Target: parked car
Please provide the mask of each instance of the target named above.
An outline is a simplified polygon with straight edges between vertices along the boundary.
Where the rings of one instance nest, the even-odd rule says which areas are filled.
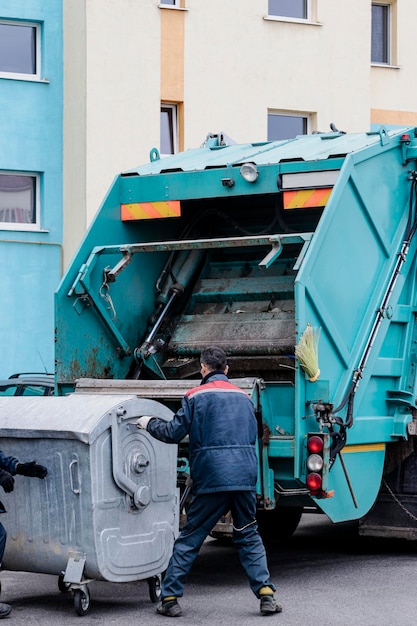
[[[8,379],[0,380],[0,397],[5,396],[45,396],[54,395],[54,375],[49,373],[28,373],[24,372],[11,375]]]

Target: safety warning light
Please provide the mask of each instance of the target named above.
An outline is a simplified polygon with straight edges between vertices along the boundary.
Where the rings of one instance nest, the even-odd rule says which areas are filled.
[[[323,451],[324,443],[323,439],[321,435],[310,435],[307,441],[307,448],[309,453],[315,454],[320,453]]]
[[[312,472],[307,475],[307,478],[306,483],[310,491],[311,495],[315,495],[321,490],[322,484],[322,478],[320,474],[315,472]]]
[[[306,446],[307,450],[306,461],[306,483],[311,495],[320,498],[326,497],[326,491],[327,475],[329,464],[329,434],[323,433],[308,433]]]

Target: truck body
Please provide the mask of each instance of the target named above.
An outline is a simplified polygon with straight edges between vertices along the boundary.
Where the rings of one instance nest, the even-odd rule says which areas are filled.
[[[56,293],[56,393],[129,393],[155,400],[176,411],[186,390],[200,383],[200,352],[208,345],[221,346],[228,355],[230,377],[251,395],[257,414],[259,474],[257,489],[260,528],[270,539],[295,528],[303,509],[314,509],[327,515],[334,522],[359,519],[361,533],[417,538],[416,375],[417,357],[416,230],[416,128],[389,130],[382,127],[376,132],[348,134],[338,131],[301,136],[290,140],[237,145],[221,134],[208,136],[202,147],[160,159],[157,149],[152,149],[149,163],[117,175]],[[318,372],[309,372],[298,355],[307,333],[315,340],[305,347]],[[179,446],[179,477],[187,474],[187,441]]]

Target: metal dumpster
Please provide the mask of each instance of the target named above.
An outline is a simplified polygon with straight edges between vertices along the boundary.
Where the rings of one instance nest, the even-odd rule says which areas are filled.
[[[158,599],[161,573],[166,569],[178,528],[178,497],[176,485],[176,446],[161,443],[135,427],[135,419],[142,414],[150,414],[169,420],[173,414],[168,408],[155,401],[124,395],[83,394],[63,397],[21,397],[0,399],[0,449],[22,460],[35,460],[48,468],[48,477],[43,481],[16,475],[15,491],[10,494],[2,493],[0,498],[8,511],[0,518],[9,533],[3,565],[6,569],[58,575],[58,587],[62,592],[70,590],[74,593],[75,610],[80,615],[87,613],[90,605],[88,582],[94,579],[118,582],[147,579],[152,602]]]

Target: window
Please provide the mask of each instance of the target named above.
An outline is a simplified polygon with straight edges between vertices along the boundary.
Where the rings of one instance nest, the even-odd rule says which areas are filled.
[[[386,4],[372,4],[372,32],[371,55],[371,63],[389,64],[391,60],[390,59],[390,5]]]
[[[24,77],[39,78],[40,74],[40,49],[39,24],[0,21],[0,75],[7,74],[7,77],[13,77],[20,78]]]
[[[309,118],[304,116],[270,113],[268,115],[268,141],[281,140],[293,138],[298,135],[308,134],[308,126]]]
[[[37,197],[38,179],[36,175],[9,173],[0,173],[0,229],[29,230],[39,227],[37,205]]]
[[[160,5],[178,6],[180,5],[180,0],[160,0]]]
[[[161,155],[169,155],[177,152],[178,140],[177,106],[172,104],[161,104],[160,125],[160,151]]]
[[[288,17],[290,18],[307,19],[308,15],[308,0],[268,0],[268,14],[271,16]]]

